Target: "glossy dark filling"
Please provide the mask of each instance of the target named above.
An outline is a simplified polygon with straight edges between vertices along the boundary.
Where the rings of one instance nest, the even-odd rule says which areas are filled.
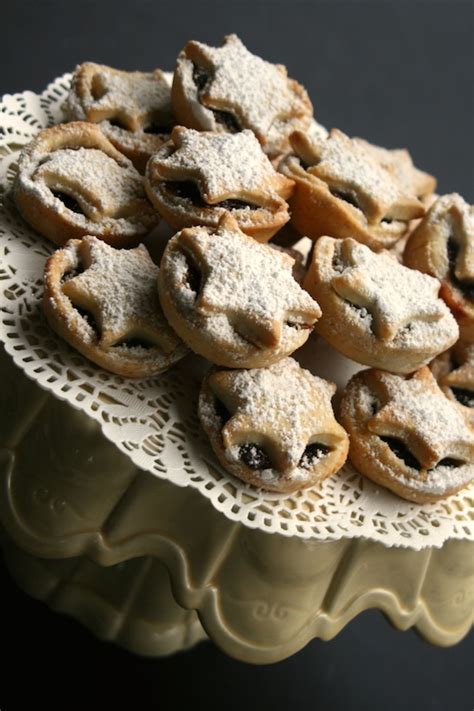
[[[354,195],[351,193],[334,189],[330,189],[331,194],[335,197],[344,201],[354,206],[355,207],[360,209],[359,205]]]
[[[272,468],[272,463],[265,451],[258,445],[253,443],[247,443],[240,446],[239,453],[239,457],[245,465],[254,470],[263,470]]]
[[[217,207],[223,208],[229,210],[246,209],[250,209],[254,210],[259,209],[259,206],[235,199],[228,199],[213,205],[208,204],[204,201],[196,184],[191,181],[183,181],[179,182],[164,182],[165,187],[168,192],[182,199],[189,200],[195,207],[204,207],[208,208]]]
[[[329,447],[319,443],[312,443],[307,445],[301,458],[299,464],[300,468],[309,469],[319,460],[325,456],[331,451]]]
[[[89,312],[74,304],[75,309],[80,315],[94,331],[97,337],[99,338],[101,332],[99,327],[93,315]]]
[[[455,268],[459,252],[459,247],[453,238],[449,237],[447,244],[447,252],[449,267],[449,274],[452,282],[463,294],[468,301],[474,301],[474,282],[462,280],[460,280],[456,277]]]
[[[129,131],[129,128],[118,118],[111,118],[113,119],[109,119],[109,124],[112,126],[119,128],[123,130]]]
[[[143,128],[143,133],[160,136],[164,136],[170,134],[171,128],[166,126],[162,126],[155,123],[153,123]]]
[[[450,387],[451,390],[454,396],[459,403],[467,407],[474,408],[474,392],[470,390],[464,388]]]
[[[420,471],[422,467],[419,462],[402,441],[396,438],[383,436],[379,438],[386,443],[390,447],[391,451],[409,467]]]
[[[65,272],[61,278],[61,284],[63,284],[73,279],[83,272],[83,268],[77,267],[79,268],[68,270],[70,271]]]
[[[182,252],[186,262],[187,271],[186,269],[185,285],[192,291],[197,295],[201,288],[202,276],[199,268],[190,254],[186,252]]]
[[[287,320],[285,323],[287,326],[292,328],[298,331],[301,330],[310,330],[314,327],[312,324],[306,324],[306,323]]]
[[[436,466],[436,468],[442,466],[448,467],[451,468],[456,468],[464,465],[466,463],[462,461],[454,459],[455,458],[445,458],[441,460],[440,460]]]
[[[235,133],[240,131],[241,129],[240,125],[234,115],[229,112],[210,108],[211,107],[206,107],[212,112],[217,122],[225,127],[228,132]],[[199,94],[204,90],[210,78],[209,75],[203,68],[193,65],[193,80],[197,88]]]
[[[231,417],[231,413],[228,410],[224,403],[219,399],[215,397],[215,412],[220,421],[222,427],[225,425]]]
[[[74,198],[67,194],[60,191],[51,190],[53,196],[58,199],[63,203],[65,207],[75,213],[80,214],[84,214],[83,210],[79,204]]]

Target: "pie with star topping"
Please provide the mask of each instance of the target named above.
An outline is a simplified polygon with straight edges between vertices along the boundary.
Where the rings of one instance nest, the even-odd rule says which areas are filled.
[[[340,352],[358,362],[397,373],[408,373],[417,369],[454,344],[459,334],[456,322],[443,300],[439,298],[440,284],[435,278],[404,266],[386,252],[376,253],[354,239],[337,240],[330,237],[321,237],[315,245],[310,266],[304,281],[304,288],[321,304],[322,316],[315,325],[315,330]]]
[[[358,139],[351,139],[338,129],[332,129],[327,137],[296,131],[291,136],[293,153],[282,160],[279,170],[296,182],[290,204],[293,223],[300,233],[316,239],[323,235],[329,235],[340,238],[352,237],[377,251],[391,246],[407,232],[410,221],[423,215],[426,209],[407,180],[401,181],[397,171],[387,168],[387,162],[380,159],[378,152],[368,148]]]
[[[253,131],[266,153],[272,157],[289,151],[289,133],[299,128],[303,130],[309,127],[313,114],[312,104],[304,88],[296,81],[288,77],[285,66],[272,64],[251,53],[234,33],[225,37],[221,47],[212,47],[196,41],[189,41],[178,57],[172,86],[172,102],[178,120],[184,125],[203,131],[235,133],[245,128]]]
[[[87,236],[80,240],[71,240],[48,259],[45,267],[43,309],[52,328],[74,348],[90,360],[109,371],[130,378],[152,377],[166,370],[189,352],[167,323],[160,306],[156,285],[159,269],[152,261],[145,246],[141,245],[132,250],[117,250],[92,236]]]
[[[366,370],[354,376],[348,383],[341,402],[341,421],[350,438],[349,459],[360,473],[404,498],[419,503],[435,502],[453,494],[465,487],[474,479],[474,431],[468,419],[455,403],[444,395],[428,367],[423,367],[411,376],[405,377],[374,369]]]
[[[313,375],[290,357],[268,367],[248,370],[229,370],[213,369],[203,382],[199,403],[199,415],[202,426],[221,465],[232,474],[247,483],[266,490],[280,492],[291,492],[319,483],[339,470],[346,460],[349,444],[347,434],[334,418],[331,401],[336,389],[334,384]]]
[[[114,146],[128,157],[142,174],[150,156],[167,140],[175,122],[171,104],[171,85],[164,72],[159,69],[149,72],[132,72],[119,70],[108,66],[88,62],[78,66],[74,72],[66,106],[70,120],[81,120],[99,124],[102,131]]]
[[[437,277],[441,282],[442,286],[440,294],[452,311],[458,322],[462,339],[474,342],[474,207],[467,204],[459,194],[449,194],[438,198],[408,240],[404,254],[404,261],[406,265]]]
[[[196,225],[216,226],[224,213],[231,213],[242,231],[260,241],[267,241],[289,220],[288,205],[286,201],[293,188],[293,182],[275,171],[271,163],[252,132],[247,129],[237,134],[205,132],[200,132],[182,127],[174,127],[171,138],[149,161],[145,177],[145,185],[149,198],[164,219],[175,229]]]
[[[158,283],[162,308],[170,324],[191,349],[214,363],[229,367],[264,367],[290,354],[305,342],[321,313],[319,306],[299,285],[292,275],[294,260],[284,252],[256,242],[241,231],[233,218],[228,215],[222,217],[216,229],[203,227],[187,228],[175,235],[168,243],[162,258]]]
[[[93,235],[117,247],[136,246],[157,223],[159,217],[148,200],[144,191],[142,178],[129,159],[115,148],[96,125],[85,122],[71,122],[42,130],[22,151],[13,193],[14,199],[22,216],[33,228],[53,242],[61,246],[70,239]]]
[[[447,397],[457,404],[474,426],[474,344],[458,341],[453,348],[439,356],[429,365],[439,385]]]

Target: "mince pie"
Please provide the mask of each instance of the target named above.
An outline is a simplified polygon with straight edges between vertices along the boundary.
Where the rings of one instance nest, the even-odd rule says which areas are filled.
[[[424,367],[411,376],[405,377],[374,369],[366,370],[354,376],[346,387],[341,404],[341,421],[350,436],[350,460],[360,473],[391,490],[403,498],[419,503],[435,502],[457,492],[468,485],[474,477],[474,431],[465,415],[440,389],[429,368]]]
[[[88,62],[78,66],[73,75],[71,87],[67,102],[67,112],[71,120],[82,120],[98,124],[103,132],[114,146],[132,160],[138,171],[143,172],[149,158],[168,138],[175,121],[171,107],[171,92],[170,83],[165,74],[159,68],[151,72],[131,72],[118,70],[107,66]]]
[[[352,239],[336,240],[330,237],[321,237],[315,245],[310,266],[303,286],[320,303],[323,315],[314,327],[332,346],[348,357],[361,363],[398,373],[408,373],[417,369],[454,344],[459,334],[456,322],[446,305],[438,295],[440,284],[438,280],[402,265],[390,254],[373,252],[366,246]]]
[[[368,149],[357,139],[351,139],[339,130],[333,128],[327,137],[318,138],[299,131],[293,133],[291,139],[294,155],[287,156],[280,164],[280,170],[295,182],[295,188],[290,203],[293,223],[300,233],[316,239],[323,235],[329,235],[341,238],[352,237],[376,250],[392,245],[407,232],[411,220],[424,214],[425,208],[413,191],[408,189],[396,176],[394,172],[386,169],[377,158],[373,151]]]
[[[273,156],[288,152],[290,133],[299,128],[303,130],[309,126],[313,113],[312,105],[304,88],[297,81],[288,78],[285,66],[272,64],[251,53],[235,34],[224,37],[223,46],[215,48],[196,41],[189,41],[178,57],[172,91],[172,102],[178,121],[197,130],[235,133],[245,129],[252,130],[268,155]]]
[[[474,207],[467,204],[459,194],[449,194],[438,198],[410,237],[404,252],[404,261],[408,266],[437,277],[442,285],[440,294],[452,311],[458,322],[462,339],[474,342]]]
[[[458,341],[453,348],[442,354],[431,363],[430,367],[439,385],[447,397],[455,402],[474,425],[474,344]]]
[[[293,181],[277,173],[252,132],[247,130],[234,134],[224,133],[200,132],[182,127],[175,127],[170,139],[149,161],[145,178],[145,184],[149,198],[166,221],[176,229],[194,225],[204,225],[216,227],[221,216],[226,213],[231,213],[242,231],[260,241],[266,241],[289,220],[288,206],[285,200],[293,190]]]
[[[245,482],[266,490],[281,492],[291,492],[319,483],[339,470],[345,462],[349,445],[347,434],[334,418],[331,401],[336,389],[334,384],[312,375],[291,358],[287,358],[267,368],[244,370],[229,370],[213,369],[203,382],[199,403],[199,418],[219,461],[226,470]]]
[[[147,199],[143,186],[142,178],[129,159],[113,146],[96,125],[84,122],[71,122],[42,130],[22,151],[13,193],[16,204],[23,217],[33,228],[56,244],[63,245],[71,238],[80,238],[87,234],[95,236],[115,246],[135,246],[157,224],[159,217]]]
[[[152,261],[144,245],[131,250],[117,250],[90,235],[80,240],[72,240],[63,248],[53,253],[46,263],[43,307],[51,327],[73,347],[90,360],[109,371],[129,378],[152,377],[169,368],[187,353],[187,349],[169,326],[161,310],[156,285],[159,269]]]
[[[168,243],[161,261],[159,280],[159,293],[163,310],[170,324],[193,351],[220,365],[231,367],[264,367],[290,354],[305,342],[321,312],[317,303],[299,285],[292,275],[294,260],[286,254],[267,245],[258,243],[240,231],[234,219],[228,215],[223,217],[216,229],[202,227],[186,228],[174,236]]]

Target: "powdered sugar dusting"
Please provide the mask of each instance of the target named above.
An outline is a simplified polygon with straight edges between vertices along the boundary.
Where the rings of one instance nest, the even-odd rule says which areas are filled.
[[[403,328],[418,321],[433,322],[440,321],[449,312],[443,301],[438,296],[440,285],[436,279],[401,265],[388,254],[372,252],[369,248],[351,239],[346,239],[341,247],[341,255],[343,262],[339,259],[337,274],[332,278],[331,285],[341,297],[365,309],[372,317],[370,325],[376,336],[384,340],[393,340]]]
[[[201,101],[207,106],[217,108],[234,108],[236,116],[242,117],[245,127],[251,128],[261,139],[265,139],[275,121],[286,117],[290,118],[295,115],[308,114],[308,118],[312,112],[292,89],[284,69],[268,62],[253,54],[247,49],[236,35],[231,35],[226,38],[223,47],[214,48],[198,42],[189,43],[188,49],[194,45],[213,68],[212,78],[201,94]]]
[[[51,190],[64,190],[75,197],[88,217],[94,220],[100,220],[104,217],[120,217],[127,209],[133,201],[144,197],[142,181],[137,171],[131,166],[127,167],[119,165],[115,160],[100,150],[84,148],[64,149],[53,152],[37,169],[33,175],[33,181],[42,183]]]
[[[172,135],[178,149],[170,155],[163,151],[156,154],[152,161],[164,173],[179,180],[197,179],[202,196],[210,204],[234,197],[251,201],[253,196],[257,204],[264,198],[281,200],[276,192],[283,177],[277,174],[253,133],[249,129],[236,134],[201,132],[190,129],[181,129]]]

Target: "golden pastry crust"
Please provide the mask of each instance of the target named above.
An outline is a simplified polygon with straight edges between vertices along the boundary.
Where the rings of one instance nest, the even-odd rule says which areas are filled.
[[[172,102],[178,120],[184,125],[201,131],[236,132],[246,128],[252,130],[270,157],[288,152],[289,147],[289,135],[296,129],[306,129],[310,124],[313,113],[311,102],[304,88],[295,80],[288,78],[286,67],[272,64],[249,52],[238,37],[233,34],[225,37],[221,47],[215,48],[196,41],[189,41],[178,57],[172,88]]]
[[[242,231],[260,241],[267,241],[289,220],[288,205],[285,200],[292,192],[293,182],[276,172],[251,131],[246,130],[236,134],[203,132],[176,126],[172,132],[170,141],[161,148],[149,161],[145,177],[145,185],[149,198],[166,221],[176,229],[197,225],[217,226],[222,214],[231,213]]]
[[[438,386],[429,368],[425,367],[407,378],[375,369],[366,370],[354,376],[348,383],[341,402],[341,421],[350,436],[350,460],[360,473],[404,498],[419,503],[435,502],[453,494],[467,486],[474,477],[474,430],[455,404],[446,397]]]
[[[48,260],[45,267],[43,307],[51,327],[74,348],[90,360],[109,371],[130,378],[152,377],[169,368],[188,352],[184,345],[168,325],[160,307],[156,286],[159,269],[152,261],[144,245],[131,250],[117,250],[91,236],[87,236],[80,240],[70,240],[64,248],[56,251]]]
[[[337,240],[330,237],[321,237],[316,243],[303,287],[320,303],[323,315],[314,327],[332,346],[348,357],[361,363],[398,373],[409,373],[417,369],[454,344],[459,334],[456,323],[449,310],[438,296],[440,285],[437,280],[403,266],[387,253],[374,253],[367,247],[351,239]]]
[[[346,432],[335,420],[330,401],[336,389],[334,384],[312,375],[291,358],[287,358],[269,368],[249,370],[225,370],[213,369],[203,382],[199,403],[199,415],[202,426],[221,465],[232,474],[247,483],[260,488],[283,493],[295,491],[319,483],[339,470],[346,461],[349,443]]]
[[[430,367],[439,385],[447,397],[453,401],[463,412],[474,426],[474,344],[458,341],[453,348],[442,354],[431,363]]]
[[[20,157],[18,172],[13,191],[14,200],[24,219],[38,232],[60,246],[64,245],[69,239],[91,234],[116,247],[136,246],[157,223],[159,217],[146,197],[141,176],[130,161],[113,146],[96,125],[84,122],[73,122],[42,130],[23,150]]]
[[[429,199],[436,188],[437,181],[435,177],[415,167],[408,149],[389,149],[370,143],[364,139],[360,138],[354,138],[354,141],[358,143],[367,151],[371,154],[380,165],[394,175],[398,182],[403,186],[407,193],[414,195],[420,200],[424,202]]]
[[[391,246],[407,232],[410,220],[422,216],[426,210],[415,194],[408,192],[403,184],[377,160],[373,152],[366,149],[358,139],[351,139],[337,129],[332,129],[326,139],[296,131],[290,136],[294,154],[286,157],[280,164],[280,171],[295,181],[295,188],[290,202],[292,222],[300,233],[316,239],[323,235],[329,235],[340,238],[351,237],[367,245],[376,251]]]
[[[293,258],[266,245],[259,244],[239,230],[233,218],[228,215],[222,218],[216,230],[203,227],[188,228],[175,235],[167,244],[160,266],[159,291],[163,311],[171,325],[192,350],[213,362],[228,367],[263,367],[280,360],[301,346],[307,339],[321,312],[318,305],[299,285],[292,276]]]
[[[88,62],[78,66],[74,72],[66,106],[69,118],[99,124],[102,131],[114,146],[129,158],[140,172],[144,172],[148,159],[167,140],[175,121],[171,106],[171,88],[169,80],[159,68],[149,72],[132,72],[119,70],[108,66]]]
[[[432,275],[439,279],[442,285],[440,294],[452,311],[458,322],[462,339],[474,343],[474,207],[467,204],[459,194],[449,194],[438,198],[408,240],[404,254],[404,261],[406,265]]]

